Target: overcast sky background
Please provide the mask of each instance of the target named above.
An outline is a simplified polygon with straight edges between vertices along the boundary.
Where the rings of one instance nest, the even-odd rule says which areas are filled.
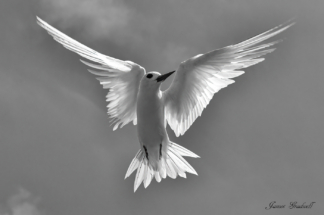
[[[175,1],[147,0],[118,1],[110,0],[58,0],[54,1],[46,0],[2,0],[0,6],[0,215],[91,215],[114,214],[195,214],[250,215],[291,214],[298,215],[323,214],[324,146],[324,84],[323,58],[324,54],[324,2],[320,0],[299,1],[295,0],[203,0],[197,1],[179,0]],[[276,51],[266,56],[266,61],[245,70],[246,74],[237,78],[234,84],[216,94],[202,115],[182,137],[178,138],[168,129],[171,140],[197,153],[201,158],[188,160],[200,176],[188,175],[187,179],[179,178],[175,180],[168,178],[160,183],[153,182],[146,190],[142,186],[133,194],[134,175],[125,181],[124,175],[139,146],[135,126],[130,125],[113,132],[106,114],[105,96],[107,92],[79,61],[79,56],[65,49],[51,38],[36,22],[36,15],[82,43],[100,52],[114,57],[139,63],[149,71],[155,70],[164,73],[174,70],[181,61],[200,53],[242,41],[271,28],[295,16],[297,24],[276,38],[285,38]],[[287,205],[292,201],[305,202],[316,202],[312,209],[278,209],[264,210],[272,200]]]

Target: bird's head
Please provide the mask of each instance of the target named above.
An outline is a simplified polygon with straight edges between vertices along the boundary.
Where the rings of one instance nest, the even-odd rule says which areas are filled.
[[[162,82],[164,81],[176,71],[174,71],[161,75],[159,72],[151,71],[153,72],[148,72],[148,73],[144,75],[141,81],[141,87],[143,87],[145,89],[156,89],[156,90],[160,88]]]

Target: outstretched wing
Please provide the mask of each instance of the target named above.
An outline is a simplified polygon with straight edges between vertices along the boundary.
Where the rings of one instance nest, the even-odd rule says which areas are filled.
[[[265,59],[260,57],[275,50],[272,46],[280,41],[259,44],[262,42],[282,32],[294,24],[290,21],[265,32],[252,38],[237,44],[218,49],[204,54],[200,54],[181,63],[175,74],[176,74],[170,87],[163,93],[165,97],[165,110],[166,118],[170,126],[174,131],[176,136],[183,135],[192,124],[198,116],[200,116],[204,108],[208,105],[214,94],[235,81],[230,79],[241,75],[245,72],[239,70],[257,64]]]
[[[145,75],[145,69],[139,65],[130,61],[124,61],[104,55],[78,42],[51,26],[41,19],[37,17],[37,23],[47,31],[56,41],[60,43],[66,48],[76,53],[85,58],[94,62],[92,63],[81,60],[81,62],[97,70],[88,70],[95,75],[105,89],[110,89],[106,97],[106,101],[109,102],[108,106],[108,113],[112,119],[112,124],[115,124],[113,130],[117,129],[119,125],[123,126],[133,120],[133,125],[137,124],[136,109],[136,103],[138,90],[141,78]]]

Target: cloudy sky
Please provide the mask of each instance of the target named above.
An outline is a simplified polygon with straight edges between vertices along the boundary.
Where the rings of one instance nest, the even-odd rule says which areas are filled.
[[[323,214],[324,146],[324,84],[323,58],[324,54],[324,16],[322,12],[324,4],[322,0],[301,1],[297,0],[203,0],[197,1],[123,0],[55,0],[9,0],[0,3],[0,215],[91,215],[114,214],[238,214],[242,215],[279,214]],[[217,93],[203,114],[183,136],[177,139],[169,128],[170,139],[200,155],[200,159],[188,159],[200,176],[188,175],[187,179],[179,178],[175,180],[169,178],[159,183],[154,182],[145,190],[142,185],[137,192],[133,193],[134,176],[124,180],[127,168],[139,147],[135,126],[130,125],[113,132],[106,114],[105,91],[79,61],[79,56],[63,48],[36,24],[36,15],[77,40],[98,51],[114,57],[139,63],[149,71],[155,70],[164,73],[174,70],[180,62],[194,55],[239,42],[271,28],[295,16],[297,24],[278,37],[285,39],[274,53],[269,54],[264,62],[246,70],[246,74],[236,79],[236,83]],[[287,205],[294,200],[300,203],[316,202],[311,209],[264,209],[273,201]]]

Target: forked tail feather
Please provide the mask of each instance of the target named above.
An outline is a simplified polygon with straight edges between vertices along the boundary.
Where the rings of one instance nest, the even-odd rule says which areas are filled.
[[[177,144],[170,141],[167,150],[166,156],[162,156],[160,160],[161,164],[159,169],[155,171],[147,158],[146,159],[145,152],[141,149],[139,150],[132,161],[126,173],[125,179],[128,177],[137,169],[137,172],[135,177],[134,188],[134,193],[143,181],[145,189],[149,185],[155,176],[156,181],[160,182],[162,178],[166,178],[167,174],[171,178],[175,179],[178,175],[181,177],[186,178],[186,172],[193,174],[198,175],[194,168],[182,157],[185,156],[199,158],[199,156],[187,149]]]

